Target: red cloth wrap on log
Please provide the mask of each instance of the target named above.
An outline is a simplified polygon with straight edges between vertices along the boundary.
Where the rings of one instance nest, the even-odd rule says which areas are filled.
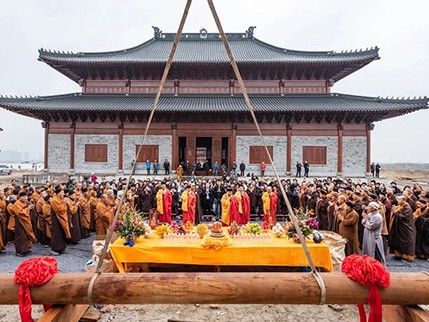
[[[18,296],[19,312],[20,310],[21,321],[26,322],[34,322],[31,315],[32,311],[32,303],[30,291],[30,287],[42,285],[48,282],[58,271],[57,259],[50,257],[37,258],[32,258],[21,263],[15,272],[14,281],[20,284],[19,289]],[[43,305],[46,312],[51,306],[49,305]]]
[[[342,270],[349,278],[358,282],[362,285],[369,287],[368,299],[368,303],[370,306],[369,322],[382,322],[382,305],[381,298],[378,287],[387,288],[390,284],[390,274],[382,264],[373,258],[366,255],[361,256],[354,254],[345,258],[342,264]],[[360,322],[366,322],[366,314],[363,305],[359,303],[358,307],[360,316]]]

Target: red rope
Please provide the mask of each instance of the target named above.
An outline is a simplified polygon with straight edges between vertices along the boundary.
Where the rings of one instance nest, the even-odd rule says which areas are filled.
[[[390,274],[382,264],[373,258],[366,255],[360,256],[355,254],[345,258],[342,265],[342,270],[349,278],[358,282],[364,286],[369,287],[368,299],[368,303],[370,306],[370,313],[368,322],[382,322],[382,305],[381,298],[378,287],[387,288],[390,284]],[[363,305],[359,304],[358,306],[361,322],[366,322],[366,314]]]
[[[58,271],[57,259],[49,257],[39,258],[35,257],[25,261],[20,264],[15,272],[14,281],[19,284],[18,301],[20,314],[22,322],[34,322],[31,315],[32,311],[32,303],[30,291],[30,287],[42,285],[48,282]],[[43,305],[46,312],[51,306],[49,305]]]

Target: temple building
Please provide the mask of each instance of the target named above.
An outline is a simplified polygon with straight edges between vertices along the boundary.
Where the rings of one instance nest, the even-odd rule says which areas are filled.
[[[248,91],[269,150],[280,174],[285,175],[295,172],[296,162],[308,161],[313,176],[363,176],[370,171],[371,155],[371,133],[375,122],[428,108],[428,98],[392,99],[341,94],[330,91],[335,83],[379,58],[378,48],[341,52],[328,51],[320,52],[289,50],[266,43],[254,37],[254,27],[250,27],[245,33],[228,33],[227,37]],[[82,52],[76,53],[39,49],[39,59],[75,82],[81,87],[81,92],[59,95],[16,98],[0,97],[0,106],[15,113],[41,120],[44,131],[44,165],[47,172],[86,174],[93,172],[115,175],[129,172],[142,138],[160,81],[175,35],[154,27],[154,37],[135,47],[117,51],[93,53]],[[142,151],[137,158],[137,174],[144,173],[146,160],[162,162],[167,158],[175,169],[180,162],[208,161],[231,166],[234,160],[238,164],[244,161],[247,173],[259,173],[261,161],[269,162],[267,156],[245,103],[219,35],[202,29],[199,33],[183,33],[161,98]],[[268,166],[266,174],[272,174],[272,169]]]

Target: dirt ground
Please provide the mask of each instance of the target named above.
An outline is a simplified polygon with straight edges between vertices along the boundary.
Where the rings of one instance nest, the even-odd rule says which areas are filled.
[[[101,307],[102,314],[99,322],[108,322],[112,321],[117,322],[142,321],[147,322],[210,322],[214,321],[221,322],[239,321],[242,322],[260,322],[264,321],[275,322],[296,321],[317,322],[330,322],[339,321],[350,322],[359,320],[357,308],[350,305],[332,308],[326,305],[321,306],[311,305],[115,305]],[[10,306],[0,306],[0,322],[16,322],[20,321],[17,305]],[[42,305],[33,305],[33,319],[38,320],[43,313]]]

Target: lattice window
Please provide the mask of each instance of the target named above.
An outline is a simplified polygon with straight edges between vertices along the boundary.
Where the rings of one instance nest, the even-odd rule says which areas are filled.
[[[107,144],[86,144],[85,147],[85,162],[107,162],[108,160],[107,154],[108,148]]]
[[[156,159],[159,163],[159,145],[143,145],[143,146],[137,158],[137,162],[145,163],[148,160],[153,163]],[[138,151],[140,146],[141,145],[136,145],[136,155]]]
[[[327,163],[327,147],[325,146],[303,146],[303,162],[306,161],[311,165],[326,165]]]
[[[249,163],[252,164],[259,164],[263,162],[268,163],[270,163],[269,158],[267,154],[264,146],[250,146],[249,149]],[[273,146],[267,146],[269,152],[271,156],[272,158],[273,156]],[[242,161],[238,160],[236,161],[240,162]]]

